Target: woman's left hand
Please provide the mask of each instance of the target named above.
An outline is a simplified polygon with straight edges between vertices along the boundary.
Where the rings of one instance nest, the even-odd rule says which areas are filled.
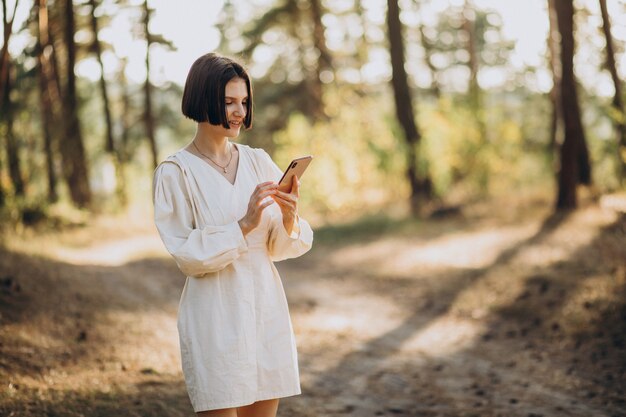
[[[276,193],[272,197],[280,207],[283,219],[283,224],[289,236],[292,232],[297,219],[298,211],[299,188],[300,184],[297,176],[293,176],[292,179],[291,188],[289,192],[284,192],[276,189]]]

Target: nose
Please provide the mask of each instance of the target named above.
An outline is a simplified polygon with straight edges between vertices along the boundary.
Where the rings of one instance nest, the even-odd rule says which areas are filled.
[[[233,112],[233,113],[235,116],[242,117],[246,114],[246,109],[244,105],[239,103]]]

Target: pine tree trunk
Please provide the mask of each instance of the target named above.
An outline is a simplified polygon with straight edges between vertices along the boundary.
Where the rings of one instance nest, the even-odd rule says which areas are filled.
[[[66,86],[64,94],[64,111],[66,120],[64,136],[60,143],[60,148],[63,160],[63,168],[65,179],[69,188],[70,196],[75,205],[82,208],[87,207],[91,201],[91,192],[88,177],[88,170],[78,114],[78,106],[76,88],[76,79],[74,71],[76,56],[76,46],[74,42],[75,25],[74,21],[73,0],[66,0],[64,6],[65,21],[64,34],[65,45],[67,50],[66,81]]]
[[[561,69],[559,57],[559,41],[560,35],[558,29],[558,23],[554,4],[555,0],[548,0],[549,23],[549,31],[547,40],[549,55],[549,65],[552,73],[553,85],[550,91],[549,96],[551,104],[551,119],[547,152],[551,161],[556,161],[555,155],[558,149],[558,144],[563,143],[563,131],[560,101]]]
[[[617,141],[618,146],[619,176],[622,184],[626,186],[626,114],[622,100],[622,83],[617,71],[615,57],[615,51],[611,29],[611,24],[606,4],[606,0],[599,0],[603,22],[603,30],[606,41],[607,66],[612,78],[614,85],[614,95],[612,105],[616,113],[614,120],[615,128],[618,136]]]
[[[146,65],[146,79],[144,85],[144,116],[143,114],[144,124],[151,151],[154,169],[158,164],[158,152],[155,135],[155,124],[152,107],[152,88],[150,80],[150,47],[152,38],[149,29],[150,14],[151,12],[148,6],[148,1],[144,0],[144,31],[147,44],[146,49],[145,63]]]
[[[556,208],[561,209],[574,209],[577,205],[577,197],[576,188],[578,183],[590,183],[591,178],[589,160],[579,107],[573,63],[574,51],[575,47],[574,42],[573,25],[574,9],[572,0],[556,0],[554,4],[557,16],[559,32],[561,36],[561,46],[560,50],[561,64],[561,95],[560,99],[565,131],[564,140],[560,150],[560,169],[558,175],[558,190]]]
[[[6,80],[8,79],[9,65],[10,66],[8,45],[12,34],[12,29],[16,11],[20,0],[15,1],[11,19],[9,20],[7,12],[7,0],[2,0],[2,10],[3,32],[3,44],[0,50],[0,98],[5,97],[4,89]]]
[[[56,81],[51,75],[52,67],[47,56],[52,49],[48,36],[49,28],[47,0],[38,0],[38,71],[40,92],[39,96],[41,113],[41,121],[42,133],[44,140],[44,149],[46,157],[46,166],[48,185],[48,194],[47,199],[50,204],[58,201],[57,182],[57,177],[54,165],[53,138],[56,124],[52,103],[53,101],[51,93],[54,88],[50,85]],[[54,89],[56,92],[58,101],[58,87]]]
[[[7,64],[6,78],[3,83],[4,87],[4,95],[2,98],[2,119],[6,125],[6,152],[9,171],[9,175],[12,185],[14,194],[19,197],[23,197],[25,193],[24,181],[21,174],[20,163],[18,152],[17,138],[15,136],[13,128],[14,118],[14,107],[11,102],[12,78],[12,72],[10,66],[10,55]]]
[[[478,82],[479,64],[479,55],[480,51],[477,50],[477,45],[475,21],[475,10],[473,5],[467,0],[464,2],[463,21],[463,28],[467,35],[467,41],[466,48],[469,56],[468,67],[470,73],[468,89],[470,108],[477,129],[480,135],[481,146],[486,140],[487,130],[483,115],[483,100],[482,91]]]
[[[107,86],[102,58],[102,48],[98,37],[99,33],[98,20],[95,13],[97,7],[96,0],[88,0],[91,7],[91,14],[90,18],[91,28],[94,36],[93,40],[92,49],[98,62],[101,72],[101,76],[99,82],[100,89],[102,97],[105,120],[106,132],[106,137],[105,148],[107,152],[113,154],[114,152],[114,146],[113,131]]]
[[[128,197],[125,171],[126,165],[130,158],[128,147],[131,123],[130,118],[130,113],[131,109],[130,98],[128,91],[128,85],[125,74],[127,62],[126,58],[124,58],[120,69],[119,84],[121,90],[122,106],[121,120],[122,128],[119,145],[115,149],[117,155],[115,159],[116,163],[116,192],[118,200],[123,208],[128,206]]]
[[[404,43],[401,24],[399,16],[398,0],[388,0],[387,24],[392,68],[392,84],[397,118],[403,130],[407,146],[407,169],[406,173],[411,189],[410,204],[413,215],[418,215],[424,199],[429,199],[431,195],[430,180],[428,176],[420,176],[418,165],[419,157],[420,134],[414,116],[414,112],[407,74],[405,70]]]

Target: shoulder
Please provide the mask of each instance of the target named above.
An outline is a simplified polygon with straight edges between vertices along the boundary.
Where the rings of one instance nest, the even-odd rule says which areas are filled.
[[[169,156],[160,163],[156,168],[154,172],[154,177],[155,181],[172,180],[178,180],[182,179],[185,169],[186,164],[184,158],[181,154],[181,151],[176,152],[176,153]]]
[[[247,145],[237,144],[238,147],[242,153],[246,153],[252,157],[256,161],[261,164],[266,164],[272,161],[270,156],[264,149],[260,148],[254,148]]]

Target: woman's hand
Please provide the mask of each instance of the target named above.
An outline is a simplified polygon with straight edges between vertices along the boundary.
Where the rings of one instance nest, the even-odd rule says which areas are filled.
[[[283,219],[283,224],[288,235],[291,234],[296,223],[298,212],[299,189],[300,183],[296,175],[292,177],[291,187],[289,192],[284,192],[277,189],[272,198],[279,206],[281,210]]]
[[[265,197],[272,196],[277,192],[277,184],[274,182],[265,182],[258,185],[255,189],[250,198],[246,215],[238,222],[244,236],[246,235],[258,226],[264,209],[275,202],[274,200],[270,198],[264,201]]]

